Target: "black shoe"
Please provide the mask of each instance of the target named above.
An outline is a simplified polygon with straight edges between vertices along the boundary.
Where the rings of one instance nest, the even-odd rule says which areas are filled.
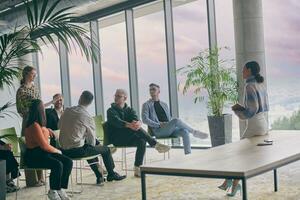
[[[96,184],[100,186],[104,186],[104,178],[102,177],[98,177],[96,180]]]
[[[119,181],[125,179],[126,177],[126,175],[124,175],[122,176],[115,172],[113,173],[115,174],[109,174],[107,177],[107,181],[110,181],[108,182],[115,180],[115,181]]]

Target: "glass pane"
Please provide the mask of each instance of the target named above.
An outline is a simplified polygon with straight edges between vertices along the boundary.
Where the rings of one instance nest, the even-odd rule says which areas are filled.
[[[104,103],[105,113],[106,116],[106,111],[114,100],[113,96],[114,96],[116,89],[121,88],[126,89],[128,93],[128,97],[127,102],[130,106],[130,97],[128,73],[127,50],[125,16],[123,12],[105,19],[99,20],[100,41],[101,53],[101,62],[103,82]]]
[[[167,68],[166,46],[165,35],[164,16],[162,0],[157,2],[140,7],[134,9],[135,25],[136,52],[137,58],[138,77],[139,89],[139,98],[140,106],[150,98],[149,91],[149,83],[155,83],[160,85],[161,91],[160,95],[160,99],[168,104],[169,104],[169,96]]]
[[[197,55],[199,51],[200,51],[209,47],[208,38],[207,13],[205,0],[200,0],[194,1],[184,4],[180,5],[173,4],[174,33],[175,35],[175,45],[176,59],[177,69],[178,69],[187,65],[192,57]],[[180,118],[189,124],[194,128],[202,131],[209,132],[208,127],[206,102],[201,102],[194,105],[194,96],[191,91],[184,95],[182,94],[182,90],[178,91],[179,106],[179,110]],[[202,140],[197,139],[191,135],[191,142],[193,146],[210,146],[210,139]],[[184,82],[184,78],[181,74],[177,74],[177,81],[181,86]],[[174,2],[180,2],[179,0]]]
[[[216,0],[215,2],[216,22],[217,32],[218,46],[224,48],[224,47],[228,48],[228,50],[224,49],[220,51],[220,59],[233,60],[231,59],[235,60],[235,49],[234,30],[234,26],[233,9],[232,0]],[[227,113],[232,114],[232,137],[233,141],[236,141],[240,139],[239,128],[239,119],[233,112],[231,108],[231,105],[227,105],[224,110],[224,113]],[[228,62],[229,66],[233,64],[235,68],[235,62],[231,63],[232,62]]]
[[[72,106],[78,105],[78,101],[81,94],[84,90],[88,90],[94,94],[93,80],[93,76],[92,63],[87,61],[84,55],[81,54],[79,47],[75,45],[69,54],[69,62],[70,78],[71,96],[71,100]],[[93,102],[88,108],[88,110],[91,115],[95,115],[95,103],[93,100]]]
[[[42,99],[44,102],[48,102],[52,99],[54,94],[59,93],[61,93],[61,87],[60,68],[59,55],[55,48],[50,45],[47,46],[45,45],[41,47],[42,53],[38,53],[38,57],[39,61],[38,60],[39,68],[39,74],[41,89],[41,95]],[[58,46],[58,42],[56,42],[57,47]]]
[[[299,1],[289,0],[283,2],[279,0],[263,0],[263,11],[264,25],[266,65],[269,100],[270,106],[269,119],[272,129],[282,129],[287,130],[300,129],[300,114],[299,110],[300,106],[300,92],[299,88],[300,82],[300,61],[299,57],[300,53],[299,24],[300,24],[299,11],[300,6]]]

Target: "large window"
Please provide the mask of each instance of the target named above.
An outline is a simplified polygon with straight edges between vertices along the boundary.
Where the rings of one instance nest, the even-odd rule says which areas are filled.
[[[61,86],[60,69],[59,54],[57,50],[55,50],[55,48],[49,44],[48,46],[44,45],[41,49],[43,53],[39,53],[38,56],[39,69],[41,97],[44,102],[47,102],[51,100],[54,94],[59,93],[61,93]],[[58,45],[58,41],[57,43],[57,47]]]
[[[139,101],[141,105],[150,98],[149,93],[149,84],[153,82],[160,85],[161,91],[160,99],[168,104],[169,104],[168,80],[167,69],[166,44],[165,37],[164,14],[163,9],[163,5],[162,1],[157,1],[157,2],[140,7],[134,9],[135,25],[136,52],[137,58],[138,79],[139,87]]]
[[[299,24],[300,24],[299,11],[300,5],[299,1],[289,0],[283,2],[279,0],[263,0],[263,10],[266,59],[267,78],[269,98],[270,105],[269,118],[270,123],[273,129],[300,129],[300,92],[299,88],[300,82],[300,61],[299,57],[300,53]]]
[[[218,46],[222,48],[220,52],[220,59],[226,60],[235,60],[235,47],[234,32],[234,28],[233,9],[232,0],[215,0],[216,25],[217,31],[217,38]],[[224,110],[224,113],[228,113],[232,114],[232,136],[233,141],[239,140],[240,138],[239,122],[239,118],[232,112],[231,105],[227,105]],[[236,67],[234,61],[232,62],[228,62],[228,66],[233,65],[231,66]],[[241,66],[236,66],[239,67]]]
[[[192,2],[181,5],[176,5],[183,1],[173,1],[173,15],[174,25],[175,45],[176,61],[177,69],[187,65],[192,57],[197,55],[199,51],[200,51],[209,47],[208,40],[208,34],[207,15],[206,2],[207,1],[203,0],[192,1]],[[181,89],[179,92],[178,90],[179,110],[179,114],[182,119],[188,123],[193,127],[202,131],[209,132],[207,118],[207,113],[206,102],[203,102],[195,104],[193,102],[193,93],[191,92],[183,96]],[[193,146],[210,146],[210,139],[202,140],[195,138],[191,136],[191,142]],[[180,85],[182,85],[184,78],[179,73],[177,76],[177,80]]]
[[[75,45],[69,54],[69,64],[70,76],[71,98],[71,102],[73,106],[78,105],[78,101],[81,94],[84,90],[88,90],[93,93],[94,93],[93,80],[93,76],[92,63],[87,61],[84,55],[81,54],[79,47]],[[88,111],[92,114],[90,115],[95,115],[95,103],[93,100],[93,103],[88,107]]]
[[[128,94],[128,98],[127,102],[130,106],[129,84],[128,75],[127,49],[126,37],[126,33],[125,16],[123,12],[111,17],[99,20],[100,41],[101,53],[101,62],[103,82],[104,104],[105,111],[109,108],[114,99],[115,90],[119,88],[127,89]]]

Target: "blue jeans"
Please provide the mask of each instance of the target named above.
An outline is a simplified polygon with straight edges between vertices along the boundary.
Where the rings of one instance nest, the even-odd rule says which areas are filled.
[[[177,118],[175,118],[170,121],[163,127],[155,129],[153,129],[153,131],[154,135],[158,138],[163,137],[168,137],[173,136],[178,137],[182,137],[183,141],[184,149],[184,153],[186,154],[190,154],[191,152],[191,147],[189,133],[190,133],[194,130],[191,127],[186,124],[181,120]]]

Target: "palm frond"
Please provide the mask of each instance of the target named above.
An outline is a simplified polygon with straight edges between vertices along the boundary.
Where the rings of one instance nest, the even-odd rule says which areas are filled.
[[[37,37],[42,38],[42,42],[46,44],[49,43],[53,46],[57,45],[55,42],[55,38],[58,38],[66,47],[69,52],[72,47],[74,47],[73,42],[79,46],[81,54],[84,54],[87,60],[90,61],[90,59],[97,59],[97,52],[99,52],[99,48],[97,48],[97,45],[93,44],[86,30],[80,26],[70,22],[74,19],[74,13],[69,12],[72,7],[57,9],[61,0],[54,1],[56,2],[43,1],[40,6],[37,0],[33,0],[31,3],[31,7],[27,0],[25,4],[26,7],[31,38],[35,38]]]

